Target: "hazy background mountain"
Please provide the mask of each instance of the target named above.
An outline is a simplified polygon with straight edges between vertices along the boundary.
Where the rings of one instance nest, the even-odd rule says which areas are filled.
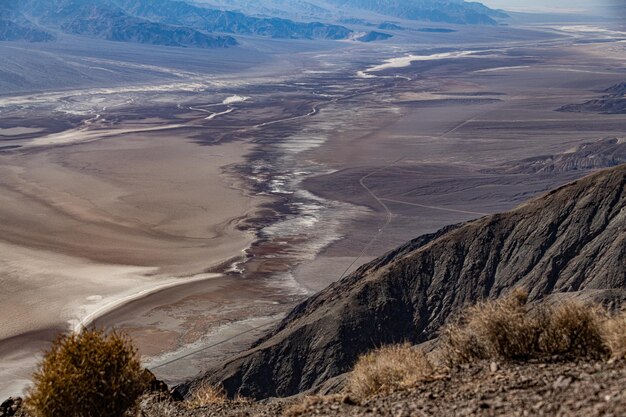
[[[5,3],[0,7],[0,40],[48,41],[62,33],[107,40],[171,46],[210,48],[235,46],[238,42],[232,35],[259,36],[284,39],[311,39],[379,41],[389,38],[388,34],[355,33],[353,29],[335,23],[362,22],[364,17],[382,21],[387,17],[459,24],[496,24],[498,19],[506,17],[504,13],[489,8],[479,3],[470,3],[459,0],[279,0],[84,0],[24,0],[19,2]]]
[[[122,41],[171,46],[191,46],[203,48],[220,47],[236,46],[237,42],[233,37],[205,33],[189,27],[170,25],[141,18],[127,13],[114,2],[107,0],[25,0],[18,6],[21,12],[47,28],[65,33],[115,41]]]
[[[23,40],[33,42],[49,41],[53,39],[52,35],[41,29],[25,18],[23,14],[18,11],[16,5],[8,3],[0,3],[0,41],[14,41]]]
[[[191,0],[190,3],[213,7],[224,10],[238,11],[257,16],[264,16],[283,17],[298,20],[313,20],[318,19],[328,21],[333,20],[336,16],[336,12],[322,4],[315,3],[307,0],[207,0]]]
[[[0,33],[6,32],[5,40],[48,40],[53,38],[43,32],[37,33],[34,25],[26,26],[26,22],[34,22],[49,31],[109,40],[171,46],[190,46],[204,48],[235,46],[238,42],[229,34],[264,36],[275,38],[302,39],[348,39],[353,32],[349,29],[341,26],[316,22],[307,23],[278,18],[268,18],[252,17],[241,13],[200,7],[181,1],[159,0],[26,0],[10,7],[13,16],[22,16],[25,23],[20,28],[20,36],[8,36],[16,30],[16,17],[0,21]]]
[[[543,0],[483,0],[484,5],[494,8],[501,8],[512,11],[519,12],[537,12],[568,13],[574,13],[595,14],[618,19],[623,19],[626,15],[626,3],[622,0],[553,0],[549,1]]]
[[[129,14],[154,21],[174,25],[186,26],[209,32],[220,32],[244,35],[254,35],[267,36],[275,38],[306,39],[345,39],[349,37],[352,31],[342,26],[314,22],[310,23],[296,22],[288,19],[251,17],[242,13],[195,6],[186,2],[165,0],[158,1],[140,0],[113,0]]]
[[[406,19],[459,24],[497,24],[496,19],[505,18],[506,14],[500,11],[491,9],[480,3],[470,2],[459,0],[298,0],[294,1],[282,0],[264,0],[255,2],[248,0],[195,0],[202,3],[231,10],[240,10],[247,13],[283,15],[294,18],[301,17],[332,18],[351,16],[362,16],[367,13]]]
[[[497,24],[496,19],[508,17],[505,13],[487,7],[480,3],[471,3],[460,0],[327,0],[331,3],[343,9],[347,7],[359,10],[368,10],[381,14],[411,20],[420,20],[460,24]]]

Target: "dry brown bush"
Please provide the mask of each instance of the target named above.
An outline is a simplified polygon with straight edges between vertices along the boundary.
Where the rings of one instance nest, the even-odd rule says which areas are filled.
[[[509,359],[526,359],[531,351],[536,350],[541,330],[541,321],[539,317],[529,315],[526,306],[526,295],[520,291],[516,291],[510,295],[498,300],[479,303],[466,309],[457,320],[444,327],[442,331],[442,355],[449,365],[469,362],[476,359],[485,359],[495,357],[501,357]]]
[[[603,326],[602,332],[602,336],[606,345],[610,352],[612,357],[616,359],[626,359],[626,312],[622,312],[622,313],[606,319]]]
[[[80,333],[60,336],[45,354],[39,368],[33,375],[34,386],[27,395],[26,406],[32,415],[39,417],[119,417],[136,404],[138,397],[145,391],[147,382],[133,346],[127,337],[115,332],[107,334],[100,330],[85,330]]]
[[[215,404],[222,404],[227,402],[228,398],[223,388],[221,387],[215,387],[207,382],[203,382],[193,389],[190,397],[186,400],[185,404],[187,407],[192,409],[199,408]]]
[[[538,352],[533,356],[548,355],[575,359],[582,358],[597,358],[608,354],[602,334],[603,324],[605,314],[599,307],[587,306],[571,301],[567,301],[555,307],[546,307],[541,310],[543,328],[539,340]]]
[[[599,309],[586,306],[570,301],[566,301],[556,306],[541,305],[537,306],[529,306],[523,293],[518,290],[510,295],[497,300],[480,303],[467,309],[459,319],[444,327],[442,334],[442,350],[441,355],[448,365],[456,365],[479,359],[524,360],[549,357],[558,357],[564,359],[572,359],[584,357],[599,357],[607,353],[606,345],[602,337],[603,317]]]
[[[416,383],[430,378],[434,373],[435,369],[433,365],[422,351],[407,344],[393,345],[380,348],[361,356],[357,362],[348,380],[347,390],[356,400],[362,400],[378,393],[392,391],[414,385]]]

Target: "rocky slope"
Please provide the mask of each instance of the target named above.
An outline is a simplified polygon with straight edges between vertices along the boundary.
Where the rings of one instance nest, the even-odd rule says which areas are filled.
[[[359,355],[377,346],[406,340],[419,343],[436,337],[438,328],[465,305],[485,297],[496,297],[516,286],[528,289],[532,301],[553,293],[626,288],[626,164],[591,175],[553,191],[510,212],[489,216],[461,225],[451,226],[434,234],[423,236],[370,263],[296,307],[271,333],[253,348],[205,375],[210,382],[222,382],[228,393],[257,398],[292,395],[318,386],[329,379],[350,370]]]
[[[127,13],[144,18],[172,25],[181,25],[209,32],[220,32],[244,35],[255,35],[291,39],[346,39],[351,35],[352,31],[342,26],[315,22],[307,23],[278,18],[263,18],[250,16],[237,12],[200,7],[181,1],[164,0],[157,2],[142,0],[114,0],[116,4],[123,8]]]
[[[626,414],[626,394],[622,388],[626,380],[626,369],[622,363],[607,364],[603,362],[507,364],[487,363],[483,362],[420,384],[410,389],[376,397],[363,404],[349,404],[341,397],[314,400],[300,407],[291,407],[291,416],[428,416],[558,416],[565,417],[588,416],[617,416]]]
[[[16,41],[39,42],[49,41],[55,39],[52,35],[36,26],[33,22],[29,21],[25,16],[17,10],[17,4],[4,3],[0,5],[0,41]]]
[[[235,46],[238,42],[229,34],[263,36],[290,39],[347,39],[352,35],[352,31],[342,26],[317,22],[297,22],[287,19],[254,17],[236,12],[213,9],[175,0],[161,0],[157,2],[149,0],[24,0],[11,6],[13,10],[48,30],[81,36],[117,41],[172,46],[210,48]],[[11,36],[16,30],[14,22],[3,22],[0,12],[0,37],[4,33]]]
[[[230,36],[214,35],[188,27],[171,25],[155,22],[126,13],[114,3],[108,0],[23,0],[19,5],[19,9],[22,13],[46,28],[70,34],[114,41],[129,42],[169,46],[208,48],[227,47],[236,45],[237,41]]]
[[[362,403],[357,403],[349,395],[279,399],[260,402],[239,401],[211,404],[195,409],[188,409],[182,404],[169,401],[159,402],[154,397],[144,399],[139,416],[152,417],[271,417],[347,416],[362,417],[393,416],[404,417],[417,416],[430,417],[455,416],[551,416],[570,417],[621,416],[626,414],[626,393],[623,388],[626,381],[626,365],[622,362],[580,361],[576,362],[532,363],[506,363],[480,362],[439,375],[434,378],[403,390],[378,395]]]
[[[604,90],[605,95],[580,104],[572,104],[563,106],[557,110],[559,111],[570,112],[589,112],[607,114],[626,114],[626,82],[622,82]]]
[[[604,168],[618,165],[626,162],[626,138],[607,138],[593,142],[584,143],[564,153],[549,155],[544,155],[506,163],[499,167],[486,171],[506,174],[542,174],[546,175],[565,172]]]

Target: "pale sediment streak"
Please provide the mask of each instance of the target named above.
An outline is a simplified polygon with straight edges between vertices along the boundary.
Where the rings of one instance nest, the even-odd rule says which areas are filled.
[[[459,58],[473,56],[481,51],[455,51],[453,52],[449,52],[426,55],[415,55],[411,54],[400,57],[391,58],[382,63],[357,72],[357,76],[360,78],[373,78],[372,72],[380,72],[389,69],[409,67],[414,62]]]
[[[227,105],[233,104],[236,103],[244,102],[250,99],[250,97],[237,95],[233,95],[233,96],[228,97],[222,101],[222,104]]]
[[[86,301],[91,301],[92,303],[82,305],[78,310],[78,314],[79,318],[68,320],[73,332],[79,332],[83,329],[88,326],[100,317],[120,307],[154,293],[181,285],[220,277],[220,274],[203,273],[187,278],[169,278],[157,283],[146,284],[143,289],[138,290],[134,288],[131,290],[117,295],[104,298],[96,295],[87,297]]]
[[[315,259],[322,250],[342,237],[340,230],[341,225],[361,214],[365,209],[342,202],[326,200],[303,189],[301,184],[306,178],[330,173],[327,167],[297,156],[322,145],[346,123],[346,118],[351,118],[353,114],[342,110],[340,105],[336,104],[309,113],[311,115],[317,113],[318,117],[306,119],[307,123],[297,132],[264,147],[266,151],[271,147],[274,152],[266,152],[268,159],[260,158],[252,161],[248,167],[252,170],[250,178],[264,189],[265,194],[287,197],[289,213],[281,220],[263,228],[259,233],[262,239],[281,241],[297,241],[286,249],[289,257],[293,259],[292,267],[305,261]],[[296,281],[291,272],[276,274],[273,278],[281,288],[290,290],[294,294],[307,295],[310,291]]]

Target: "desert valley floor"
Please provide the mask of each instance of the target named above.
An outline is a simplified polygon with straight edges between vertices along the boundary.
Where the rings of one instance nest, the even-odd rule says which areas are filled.
[[[497,27],[479,32],[468,27],[457,32],[402,34],[397,42],[373,45],[339,42],[318,44],[266,41],[264,55],[233,56],[223,52],[215,66],[190,57],[186,65],[173,56],[163,56],[164,65],[123,56],[130,75],[137,68],[152,74],[148,84],[51,88],[43,92],[14,91],[0,97],[0,280],[5,301],[0,306],[0,398],[22,391],[42,346],[59,330],[93,323],[125,330],[137,341],[145,364],[170,384],[195,374],[208,362],[242,349],[305,296],[319,290],[365,262],[418,235],[512,207],[529,198],[590,171],[570,168],[582,160],[602,165],[626,139],[625,115],[572,111],[570,106],[597,99],[626,78],[626,32],[613,28],[567,24]],[[122,48],[111,50],[111,61],[90,59],[88,49],[64,50],[62,43],[54,53],[67,60],[105,70],[124,54]],[[0,50],[17,52],[24,61],[47,52],[0,45]]]

